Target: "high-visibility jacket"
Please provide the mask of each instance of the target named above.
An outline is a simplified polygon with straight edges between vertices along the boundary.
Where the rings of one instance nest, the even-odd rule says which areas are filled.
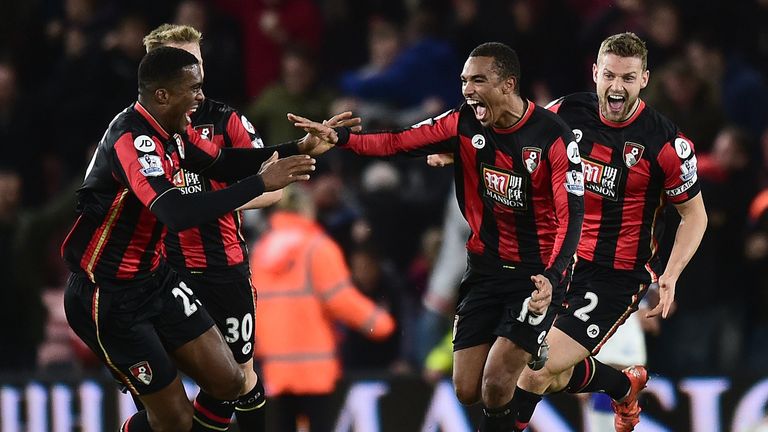
[[[289,394],[326,394],[332,392],[341,374],[341,366],[337,353],[337,343],[334,325],[336,320],[376,340],[385,339],[394,331],[395,323],[391,315],[360,293],[351,283],[349,271],[340,248],[315,222],[293,213],[277,212],[270,218],[271,229],[258,241],[251,252],[251,269],[253,286],[258,295],[255,355],[261,362],[267,393],[272,395]]]

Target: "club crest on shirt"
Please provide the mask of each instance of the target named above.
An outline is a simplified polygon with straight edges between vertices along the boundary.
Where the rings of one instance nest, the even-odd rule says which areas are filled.
[[[144,384],[148,385],[152,382],[153,374],[152,369],[147,361],[142,361],[130,367],[130,371],[134,378],[135,378]]]
[[[534,147],[523,147],[522,152],[523,163],[526,169],[529,173],[533,173],[539,165],[541,158],[542,149]]]
[[[485,195],[491,198],[498,203],[516,210],[525,210],[527,207],[526,194],[526,178],[511,172],[495,167],[484,164],[482,164],[482,176],[485,189]]]
[[[213,124],[206,124],[200,125],[194,127],[195,130],[199,132],[202,138],[207,140],[212,141],[215,133]]]
[[[624,145],[623,154],[623,158],[625,163],[628,168],[631,168],[637,164],[640,160],[644,151],[644,146],[639,144],[627,141]]]

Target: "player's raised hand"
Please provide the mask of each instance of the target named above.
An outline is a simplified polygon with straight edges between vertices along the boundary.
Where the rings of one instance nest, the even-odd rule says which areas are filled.
[[[427,156],[427,165],[434,167],[443,167],[454,163],[454,158],[453,154],[449,153],[443,154],[432,154]]]
[[[346,111],[335,115],[329,119],[323,121],[323,124],[332,128],[339,127],[349,127],[352,132],[359,132],[363,129],[361,125],[362,121],[360,117],[352,117],[352,111]]]
[[[669,315],[673,307],[675,295],[676,282],[676,278],[664,274],[659,277],[658,284],[659,286],[658,290],[659,300],[658,304],[651,310],[647,313],[646,317],[651,318],[661,314],[662,318],[666,319]]]
[[[543,275],[539,274],[531,276],[531,280],[534,284],[535,288],[531,295],[531,299],[528,305],[528,310],[532,313],[538,315],[543,315],[546,311],[551,302],[552,296],[552,286],[548,278]]]
[[[311,172],[315,170],[315,159],[307,155],[296,155],[285,158],[272,161],[266,161],[262,166],[260,173],[265,186],[265,191],[272,191],[281,189],[293,182],[309,180]],[[270,160],[276,156],[273,155]]]
[[[338,134],[329,126],[288,112],[287,117],[295,126],[304,130],[307,134],[299,143],[299,151],[310,156],[317,156],[327,151],[335,145],[338,140]]]

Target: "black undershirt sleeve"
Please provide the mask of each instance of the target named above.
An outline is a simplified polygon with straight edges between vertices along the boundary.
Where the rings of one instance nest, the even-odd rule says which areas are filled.
[[[262,163],[269,159],[276,150],[280,159],[290,156],[299,154],[298,144],[298,140],[284,143],[273,147],[245,149],[243,148],[222,148],[216,161],[208,167],[198,172],[207,178],[219,181],[233,182],[258,173]]]
[[[180,190],[176,188],[170,189],[158,197],[150,204],[149,208],[158,218],[164,224],[173,231],[179,232],[202,224],[215,219],[237,208],[263,193],[265,188],[261,176],[253,175],[224,189],[214,191],[183,195]]]

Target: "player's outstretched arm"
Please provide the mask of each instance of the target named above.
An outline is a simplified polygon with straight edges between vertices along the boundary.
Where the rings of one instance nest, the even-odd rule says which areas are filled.
[[[705,232],[708,220],[701,193],[683,203],[674,205],[681,217],[681,221],[678,227],[669,260],[664,272],[659,278],[659,304],[648,313],[647,317],[653,317],[661,314],[662,318],[667,318],[675,298],[676,283],[683,270],[695,253]]]
[[[160,221],[174,231],[181,231],[214,219],[239,207],[266,191],[272,191],[281,189],[291,183],[298,181],[305,181],[309,179],[309,173],[314,170],[315,160],[307,155],[298,155],[276,160],[273,164],[267,165],[260,174],[251,176],[224,189],[215,191],[184,195],[176,187],[170,187],[149,204],[150,210],[157,215]]]

